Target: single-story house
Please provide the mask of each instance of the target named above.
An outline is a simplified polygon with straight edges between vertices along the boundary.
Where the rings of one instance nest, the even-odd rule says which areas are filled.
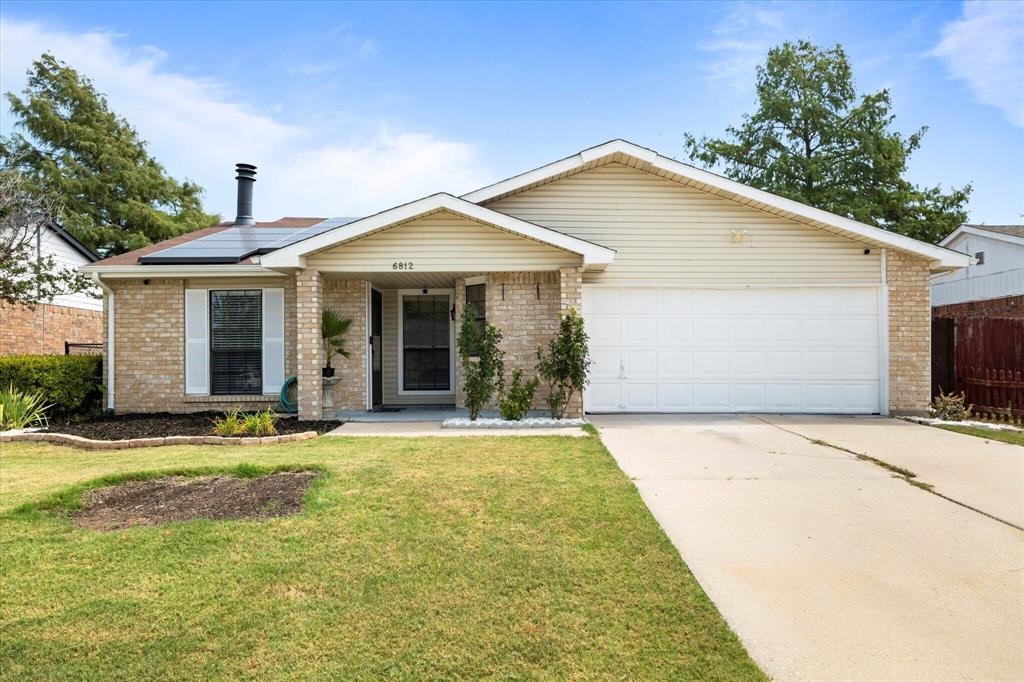
[[[339,364],[331,397],[337,410],[371,410],[390,405],[461,405],[459,369],[455,354],[456,323],[464,306],[503,330],[507,369],[533,371],[537,347],[551,338],[562,312],[576,307],[585,318],[594,363],[581,408],[591,412],[741,412],[860,413],[922,412],[930,402],[930,274],[967,266],[970,256],[856,222],[692,167],[623,140],[615,140],[461,196],[439,193],[360,218],[286,218],[265,224],[252,221],[253,166],[238,164],[239,208],[237,220],[83,267],[105,291],[108,408],[126,412],[254,407],[272,403],[286,377],[297,376],[299,417],[314,420],[322,416],[320,313],[325,305],[352,317],[351,357]]]
[[[102,303],[98,287],[59,295],[32,307],[0,301],[0,355],[43,354],[64,354],[71,343],[82,347],[101,344],[103,337]],[[95,253],[61,226],[51,222],[40,222],[34,229],[35,250],[34,258],[40,261],[52,256],[54,265],[60,268],[75,269],[96,262],[99,258]],[[78,348],[84,352],[99,353],[98,349]]]

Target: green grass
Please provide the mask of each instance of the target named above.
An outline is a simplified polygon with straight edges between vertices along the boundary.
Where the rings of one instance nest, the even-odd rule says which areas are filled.
[[[542,437],[516,438],[467,437],[420,439],[323,439],[266,447],[179,447],[91,452],[40,444],[5,444],[0,452],[0,667],[5,679],[451,678],[764,679],[597,438]],[[83,491],[102,478],[231,469],[243,475],[310,466],[325,473],[310,490],[303,514],[266,521],[197,521],[103,533],[74,528],[65,516]]]
[[[997,430],[966,426],[944,425],[938,425],[939,428],[964,434],[975,436],[989,440],[999,441],[1020,446],[1024,446],[1024,432],[1019,431],[1001,430]]]

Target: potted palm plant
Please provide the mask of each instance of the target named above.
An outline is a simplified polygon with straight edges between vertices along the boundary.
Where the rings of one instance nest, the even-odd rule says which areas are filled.
[[[336,310],[329,308],[322,308],[322,314],[321,327],[322,339],[325,361],[325,365],[322,369],[323,377],[333,377],[336,369],[331,365],[331,361],[334,357],[339,355],[345,358],[351,357],[345,346],[345,337],[351,327],[352,319],[343,315]]]

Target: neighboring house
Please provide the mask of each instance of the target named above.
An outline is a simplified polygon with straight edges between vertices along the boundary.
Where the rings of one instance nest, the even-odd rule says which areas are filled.
[[[1024,317],[1024,225],[991,226],[966,224],[958,228],[940,242],[941,246],[972,256],[975,262],[960,270],[935,275],[932,279],[932,295],[933,317],[993,316],[1002,317]]]
[[[959,227],[944,239],[940,245],[973,257],[973,262],[962,270],[932,276],[933,394],[962,392],[980,413],[1006,416],[1008,410],[1016,417],[1024,417],[1024,255],[1024,225],[995,226],[966,224]]]
[[[456,321],[465,305],[503,330],[507,369],[534,370],[537,350],[557,329],[559,315],[572,306],[583,311],[594,362],[583,405],[589,411],[890,413],[924,411],[930,398],[929,275],[967,266],[969,256],[852,221],[709,173],[619,139],[459,197],[442,192],[361,218],[251,220],[254,167],[239,164],[239,209],[236,221],[93,264],[83,270],[100,275],[108,322],[107,405],[119,411],[183,411],[272,404],[286,377],[297,375],[299,418],[322,417],[320,310],[329,305],[352,317],[350,358],[339,364],[333,402],[339,409],[364,410],[397,405],[462,404],[455,350]]]
[[[54,297],[51,301],[39,304],[33,309],[19,305],[12,305],[0,302],[0,355],[29,354],[65,354],[65,343],[99,344],[103,342],[102,305],[99,289],[95,287],[83,291]],[[99,260],[98,256],[67,231],[56,225],[44,224],[36,229],[36,258],[53,256],[55,265],[64,268],[79,268]]]

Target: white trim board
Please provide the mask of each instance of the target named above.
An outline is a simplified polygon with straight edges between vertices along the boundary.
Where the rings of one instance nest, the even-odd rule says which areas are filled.
[[[577,170],[596,160],[616,154],[621,154],[649,164],[650,168],[677,175],[693,182],[706,190],[732,200],[788,217],[799,218],[811,222],[812,226],[827,226],[846,234],[912,253],[933,260],[933,269],[966,267],[970,261],[969,256],[830,213],[729,179],[661,155],[654,151],[621,139],[617,139],[582,151],[575,155],[463,195],[463,199],[476,203],[483,203],[554,179]]]
[[[1024,238],[1004,233],[969,225],[962,225],[944,238],[939,244],[941,247],[947,247],[959,237],[965,234],[969,234],[1005,242],[1024,246]]]
[[[480,206],[446,193],[440,193],[423,198],[335,228],[273,252],[261,257],[261,265],[268,268],[304,268],[306,256],[413,219],[435,212],[444,210],[480,223],[493,226],[525,238],[531,239],[582,256],[584,267],[600,269],[612,262],[615,254],[614,250]]]
[[[449,313],[449,350],[450,390],[445,391],[427,390],[405,390],[404,385],[404,331],[403,300],[404,296],[447,295],[448,299],[448,310],[454,305],[455,295],[454,289],[398,289],[397,294],[396,324],[397,330],[397,383],[396,390],[398,396],[454,396],[456,383],[455,371],[456,353],[456,334],[455,327],[456,323]]]

